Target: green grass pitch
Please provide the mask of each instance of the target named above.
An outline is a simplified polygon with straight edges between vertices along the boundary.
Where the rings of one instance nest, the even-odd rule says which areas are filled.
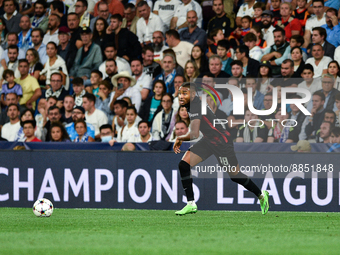
[[[75,254],[175,254],[278,254],[340,254],[340,213],[269,212],[264,217],[260,212],[212,211],[200,211],[196,214],[181,216],[175,216],[174,211],[148,210],[70,209],[55,209],[51,218],[38,218],[33,214],[32,209],[24,208],[0,208],[0,254],[60,254],[64,255]]]

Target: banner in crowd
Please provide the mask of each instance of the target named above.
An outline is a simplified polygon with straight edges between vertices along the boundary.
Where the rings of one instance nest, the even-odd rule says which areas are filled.
[[[118,208],[141,209],[166,209],[175,210],[183,207],[185,200],[178,170],[178,163],[183,156],[168,152],[140,152],[90,151],[3,151],[0,155],[0,207],[31,207],[36,199],[44,197],[50,199],[56,208]],[[338,162],[338,155],[329,153],[267,153],[243,152],[237,154],[241,169],[246,174],[252,177],[253,181],[262,189],[267,189],[270,194],[271,211],[339,211],[340,199],[339,185],[340,181]],[[201,164],[193,169],[195,198],[200,210],[252,210],[260,211],[258,200],[241,186],[234,183],[226,176],[221,178],[223,172],[216,173],[218,169],[216,158],[209,158],[205,165],[210,164],[210,168],[204,168]]]

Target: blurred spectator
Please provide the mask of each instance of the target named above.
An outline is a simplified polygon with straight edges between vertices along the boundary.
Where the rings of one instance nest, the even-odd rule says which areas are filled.
[[[85,120],[81,119],[79,119],[74,123],[75,129],[78,135],[73,141],[74,142],[93,142],[95,141],[92,137],[87,134],[87,126]]]
[[[192,48],[191,56],[191,60],[196,62],[197,67],[199,68],[199,72],[202,74],[208,72],[209,68],[208,67],[208,63],[207,59],[203,50],[200,46],[196,45]]]
[[[142,99],[142,101],[146,100],[152,88],[152,77],[143,71],[143,67],[142,62],[140,59],[133,59],[131,62],[131,69],[133,76],[131,77],[135,78],[136,82],[137,83],[133,86],[136,88],[140,91]]]
[[[7,114],[8,110],[8,106],[12,104],[18,105],[19,107],[19,111],[21,112],[26,109],[24,106],[19,105],[19,96],[15,93],[8,93],[6,96],[6,98],[5,103],[6,107],[2,109],[0,116],[0,129],[6,123],[10,122],[10,120]]]
[[[311,146],[309,142],[305,140],[299,140],[297,144],[296,145],[292,145],[291,148],[292,151],[303,152],[311,152]]]
[[[314,78],[323,76],[322,75],[322,74],[327,72],[327,68],[328,64],[333,60],[330,57],[326,56],[324,56],[324,50],[321,44],[314,44],[312,47],[312,55],[313,57],[307,59],[306,64],[308,64],[308,63],[312,65],[314,69]]]
[[[180,34],[180,40],[188,42],[194,45],[199,45],[204,51],[207,47],[207,35],[205,31],[197,26],[197,23],[198,19],[197,14],[195,10],[192,10],[187,12],[187,17],[186,15],[188,27],[184,28],[180,31],[179,36]]]
[[[287,41],[290,41],[292,35],[303,35],[302,26],[298,19],[297,19],[293,16],[292,15],[293,9],[291,4],[286,2],[285,2],[280,5],[280,9],[281,19],[277,21],[277,26],[278,26],[285,30],[285,36]]]
[[[275,115],[275,119],[277,119],[277,121],[273,122],[273,125],[269,131],[268,136],[267,142],[270,143],[276,142],[281,143],[289,143],[298,142],[299,138],[299,134],[301,129],[297,127],[294,127],[294,121],[290,120],[289,118],[289,114],[282,115],[281,109],[279,109]]]
[[[90,78],[91,84],[90,86],[86,86],[85,89],[88,93],[94,94],[98,99],[99,95],[98,97],[99,87],[99,82],[103,81],[102,80],[103,75],[102,74],[99,70],[95,70],[91,71],[91,76]],[[111,87],[111,83],[109,81],[109,83]]]
[[[139,19],[139,18],[136,14],[136,8],[134,4],[133,3],[129,3],[125,5],[124,10],[124,18],[123,18],[121,27],[124,28],[126,28],[133,33],[136,34],[137,30],[137,22]]]
[[[260,66],[257,77],[259,78],[258,81],[258,88],[257,88],[262,94],[266,95],[270,88],[271,82],[273,81],[272,74],[272,68],[269,62],[270,61],[264,61],[260,63]]]
[[[120,14],[122,17],[124,14],[124,6],[121,1],[117,0],[102,0],[98,2],[97,2],[95,6],[94,7],[94,15],[96,18],[99,14],[99,10],[98,7],[100,2],[104,2],[108,4],[109,10],[109,11],[112,15],[116,14]]]
[[[257,143],[267,142],[268,132],[268,128],[264,124],[259,121],[258,122],[258,117],[257,115],[252,113],[248,108],[245,112],[245,123],[247,124],[240,126],[237,135],[236,142]]]
[[[335,89],[340,90],[340,67],[338,62],[334,60],[328,64],[328,74],[333,75],[335,81],[334,88],[337,88]]]
[[[244,44],[249,48],[249,57],[255,60],[260,61],[263,53],[260,47],[256,45],[257,38],[256,35],[252,33],[247,33],[243,39]]]
[[[37,28],[33,29],[31,34],[32,36],[32,41],[34,45],[34,49],[38,51],[41,63],[44,65],[47,62],[48,58],[46,50],[46,45],[42,43],[44,35],[44,33],[40,28]]]
[[[22,16],[16,9],[15,2],[15,0],[4,0],[3,2],[5,14],[3,14],[3,18],[5,19],[6,25],[8,32],[19,33],[21,30],[19,24],[20,24],[20,20]]]
[[[318,44],[322,45],[324,52],[324,56],[327,56],[333,59],[334,58],[335,46],[331,44],[326,40],[327,34],[326,29],[325,29],[321,27],[314,27],[312,30],[312,42],[308,47],[309,58],[310,57],[312,57],[312,47],[314,44]]]
[[[162,97],[166,92],[166,86],[163,80],[156,80],[153,86],[153,94],[155,94],[151,97],[148,97],[144,102],[139,112],[139,116],[143,119],[141,120],[147,121],[151,124],[153,119],[156,113],[160,112],[161,110],[161,101]]]
[[[45,141],[49,141],[50,137],[51,124],[54,122],[61,122],[61,118],[62,116],[60,110],[60,108],[55,105],[54,105],[49,108],[48,107],[47,116],[48,120],[44,126],[43,129],[42,136],[42,140]]]
[[[216,15],[216,16],[211,19],[208,24],[208,29],[207,34],[210,34],[211,31],[216,28],[219,28],[223,30],[224,36],[226,38],[228,38],[230,34],[233,30],[235,24],[234,23],[234,19],[229,16],[229,15],[225,13],[223,0],[213,0],[213,6],[212,8]]]
[[[59,30],[60,22],[61,21],[59,16],[56,14],[50,14],[49,17],[48,26],[48,30],[46,34],[44,35],[43,42],[46,46],[49,42],[54,42],[57,46],[59,43],[58,34]]]
[[[128,72],[122,72],[112,77],[112,83],[115,89],[114,90],[111,94],[110,103],[110,108],[112,112],[114,109],[114,103],[117,99],[121,99],[126,96],[130,98],[138,113],[141,105],[141,94],[138,89],[133,86],[136,84],[136,80],[132,77],[130,76]]]
[[[156,77],[155,77],[154,81],[160,80],[164,81],[165,84],[167,89],[167,92],[172,94],[175,92],[174,85],[174,79],[176,75],[176,71],[175,66],[176,61],[175,56],[174,56],[171,54],[165,54],[162,60],[162,73]]]
[[[117,72],[119,73],[123,71],[127,71],[131,76],[131,68],[129,63],[126,59],[117,56],[117,52],[114,44],[108,43],[105,47],[104,54],[107,60],[110,59],[114,59],[116,63],[117,68]],[[99,66],[98,70],[102,72],[104,80],[108,76],[105,71],[106,65],[106,61],[105,61]]]
[[[327,37],[324,39],[327,41],[333,45],[333,46],[338,47],[340,44],[340,30],[338,18],[338,10],[333,8],[328,8],[326,12],[326,24],[322,25],[321,27],[326,29]]]
[[[35,136],[35,133],[36,123],[34,119],[32,120],[28,120],[21,122],[21,126],[23,129],[24,136],[25,138],[24,142],[43,142]]]
[[[76,77],[74,76],[82,77],[85,81],[90,78],[90,72],[95,69],[98,69],[100,64],[102,63],[102,55],[100,47],[92,42],[92,32],[90,28],[86,27],[81,31],[81,39],[84,46],[78,50],[74,63],[70,71],[70,77]]]
[[[275,29],[274,25],[273,27],[275,21],[273,12],[268,10],[264,10],[261,15],[262,29],[263,39],[266,43],[265,49],[264,50],[268,49],[269,48],[273,45],[274,45],[274,36],[273,32]],[[277,1],[280,5],[281,0],[275,0],[276,3]],[[262,46],[260,45],[259,45],[260,47]]]
[[[175,30],[168,30],[166,33],[166,41],[169,46],[176,54],[176,62],[183,68],[188,60],[190,60],[191,56],[191,52],[194,45],[188,42],[182,41],[180,40],[179,33]]]
[[[113,59],[107,59],[105,62],[105,73],[107,76],[104,80],[110,83],[110,84],[113,89],[112,78],[117,74],[118,74],[116,61]],[[98,92],[99,90],[99,85],[98,87]],[[88,86],[87,84],[86,88]]]
[[[272,74],[275,76],[280,74],[280,70],[281,64],[284,61],[279,58],[281,58],[289,44],[286,40],[285,31],[281,28],[277,28],[273,31],[274,39],[274,45],[273,45],[269,47],[264,51],[264,55],[262,56],[261,61],[270,61],[270,63],[272,67]],[[281,60],[279,62],[278,59],[279,59]]]
[[[72,119],[74,121],[70,123],[65,126],[67,132],[71,140],[73,141],[78,135],[75,129],[74,123],[79,119],[81,119],[85,120],[85,110],[83,107],[79,106],[75,106],[72,112]],[[88,122],[86,122],[87,124],[87,134],[93,138],[95,138],[95,129],[93,125]]]
[[[324,74],[321,79],[322,81],[322,90],[320,90],[324,93],[325,97],[325,103],[324,108],[326,109],[333,110],[335,101],[335,97],[339,92],[338,90],[334,88],[334,78],[332,75],[328,74]]]
[[[31,109],[35,109],[36,100],[42,95],[41,90],[39,85],[36,79],[28,74],[29,68],[28,62],[26,59],[22,59],[20,60],[19,61],[19,70],[21,77],[16,79],[15,80],[16,83],[20,84],[22,88],[23,94],[22,98],[20,100],[20,104],[22,105],[26,105],[27,108]]]
[[[254,11],[253,7],[256,1],[254,0],[245,0],[243,4],[240,7],[238,13],[237,11],[236,19],[235,21],[237,26],[241,26],[241,18],[245,16],[250,16],[252,18],[254,15]]]
[[[229,40],[235,40],[237,45],[242,44],[243,44],[243,39],[245,35],[249,33],[251,25],[252,19],[250,16],[247,15],[241,18],[241,22],[242,26],[241,27],[237,27],[231,34],[229,38]]]
[[[200,4],[193,0],[182,0],[175,10],[175,13],[170,23],[170,29],[178,29],[178,30],[183,28],[188,27],[188,23],[186,21],[186,16],[189,10],[195,10],[197,14],[198,20],[197,24],[200,29],[202,26],[202,9],[200,5]]]
[[[247,89],[250,88],[252,89],[252,97],[253,107],[258,110],[260,110],[264,108],[263,99],[264,101],[264,95],[257,90],[257,87],[256,78],[248,77],[246,79],[246,86],[245,86]]]
[[[142,48],[138,40],[138,37],[132,32],[125,28],[121,28],[122,18],[119,14],[114,14],[116,15],[111,16],[111,22],[109,27],[108,27],[106,32],[107,34],[105,41],[110,42],[115,42],[115,47],[117,51],[117,56],[124,58],[129,61],[133,58],[138,58],[142,52]]]
[[[19,114],[20,116],[19,106],[16,104],[11,104],[8,106],[7,115],[8,116],[10,121],[2,126],[1,133],[1,137],[11,142],[15,141],[16,135],[20,128],[20,123]]]
[[[164,45],[164,40],[165,40],[162,32],[160,31],[155,31],[153,34],[153,41],[152,46],[154,50],[154,62],[155,60],[158,64],[163,58],[163,51],[169,48],[168,46]],[[158,2],[157,0],[156,4]]]
[[[154,138],[154,140],[165,140],[168,135],[172,132],[174,126],[170,125],[171,121],[172,120],[175,113],[175,112],[172,107],[173,102],[173,98],[171,94],[167,93],[162,96],[161,103],[163,109],[154,117],[152,125],[152,134]]]
[[[37,107],[38,109],[39,114],[36,114],[35,119],[38,127],[42,129],[44,127],[48,120],[48,109],[52,106],[56,105],[58,100],[57,99],[55,96],[52,96],[45,100],[40,99]]]
[[[25,53],[29,48],[33,47],[32,39],[31,34],[32,30],[30,21],[29,17],[25,15],[21,17],[19,25],[21,29],[21,31],[18,35],[19,41],[18,45],[19,49],[22,49]]]
[[[22,123],[28,121],[34,121],[34,126],[32,134],[37,138],[38,138],[40,142],[43,134],[41,127],[38,127],[34,118],[34,113],[32,109],[25,109],[25,110],[21,112],[20,119],[21,126],[17,134],[16,133],[15,141],[18,141],[23,142],[28,138],[26,134],[25,135],[25,130]]]
[[[63,124],[58,121],[54,122],[53,122],[50,127],[50,134],[49,141],[54,142],[70,142],[70,138],[63,125]]]
[[[257,76],[260,65],[260,64],[258,61],[251,58],[250,59],[249,53],[249,49],[248,47],[244,45],[241,45],[237,47],[235,53],[236,59],[242,61],[243,65],[243,75],[246,76],[256,77]]]
[[[61,74],[58,72],[55,73],[52,73],[50,80],[50,88],[46,90],[45,94],[43,96],[44,99],[47,99],[52,96],[55,96],[57,99],[58,100],[57,105],[61,109],[63,105],[63,101],[66,95],[68,95],[68,92],[67,92],[62,84],[63,78],[62,74]]]
[[[138,124],[138,134],[135,134],[135,136],[127,141],[129,142],[133,142],[138,143],[142,142],[143,143],[147,143],[153,141],[153,138],[151,132],[150,134],[151,127],[149,122],[145,121],[140,121]]]
[[[186,79],[187,82],[194,82],[199,75],[199,70],[195,62],[190,60],[189,59],[185,65],[184,71],[184,75]]]
[[[127,124],[126,116],[126,112],[128,107],[128,103],[125,100],[121,99],[120,100],[116,100],[113,105],[115,115],[112,122],[112,126],[114,135],[115,136],[120,132],[122,127]]]
[[[320,77],[314,79],[313,77],[314,75],[314,69],[312,65],[311,64],[307,64],[303,66],[301,75],[304,81],[299,84],[298,83],[298,88],[306,89],[307,90],[313,95],[314,92],[322,89],[321,81]],[[298,93],[301,97],[304,97],[306,95]],[[308,101],[307,103],[304,105],[308,105]]]
[[[57,53],[65,62],[68,72],[69,72],[74,62],[77,53],[77,49],[76,46],[71,44],[70,40],[71,36],[70,31],[65,25],[64,27],[60,27],[59,30],[58,34],[59,44],[57,49]]]
[[[72,46],[75,45],[77,49],[81,48],[83,45],[83,43],[81,39],[80,34],[82,30],[79,26],[80,19],[79,18],[77,14],[73,12],[67,14],[67,25],[70,31],[71,35],[70,43]]]
[[[90,24],[90,29],[94,31],[95,25],[98,19],[101,18],[105,20],[108,25],[110,24],[110,18],[112,15],[109,11],[109,7],[107,3],[103,1],[99,1],[98,6],[97,4],[98,12],[98,16],[95,17],[91,19]]]
[[[100,127],[100,134],[101,142],[106,143],[113,139],[114,133],[112,129],[112,126],[109,124],[105,124]]]
[[[39,81],[42,83],[45,81],[46,86],[51,86],[51,79],[53,74],[55,73],[59,73],[62,77],[61,81],[61,85],[64,85],[65,90],[69,90],[69,73],[68,73],[65,61],[59,56],[57,54],[57,47],[55,43],[53,42],[49,42],[46,47],[47,50],[48,60],[44,66],[44,68],[40,73]]]
[[[186,123],[185,122],[180,120],[181,121],[177,121],[174,128],[174,133],[173,137],[170,137],[169,142],[175,142],[177,138],[177,137],[185,135],[189,132],[189,129]]]
[[[75,105],[75,101],[73,97],[74,96],[68,95],[66,96],[65,97],[63,103],[64,112],[62,117],[66,124],[68,124],[72,122],[72,112]]]
[[[65,11],[64,13],[64,9],[66,9],[63,2],[58,0],[53,0],[55,1],[50,2],[50,13],[53,14],[57,14],[61,19],[60,23],[60,27],[64,27],[65,25],[67,28],[67,16]]]
[[[2,85],[1,96],[1,105],[4,106],[6,105],[6,95],[10,93],[14,93],[18,96],[19,100],[22,96],[22,87],[14,81],[15,77],[14,76],[14,72],[11,70],[8,69],[4,71],[2,79],[6,81],[7,82]]]
[[[296,82],[300,80],[292,79],[293,77],[294,79],[294,63],[292,60],[288,59],[287,59],[283,61],[281,65],[281,75],[278,76],[270,83],[275,87],[279,86],[284,87],[295,87],[297,86]]]
[[[91,1],[83,0],[77,0],[74,6],[75,8],[75,12],[78,16],[80,20],[80,27],[88,27],[90,26],[90,22],[93,17],[89,12],[89,4],[87,3],[91,3]]]
[[[170,24],[172,17],[174,17],[175,12],[178,6],[181,2],[182,1],[176,0],[159,0],[155,2],[153,10],[153,13],[159,16],[162,20],[165,27],[165,31],[169,30],[170,28]]]
[[[333,128],[333,124],[332,123],[327,121],[323,121],[320,127],[320,130],[318,130],[317,135],[316,143],[330,143],[331,135],[331,129]]]
[[[127,124],[123,126],[123,127],[119,133],[118,131],[117,137],[117,141],[120,142],[127,142],[132,139],[139,134],[138,127],[137,128],[138,123],[137,118],[137,112],[134,106],[130,106],[127,108],[126,115]]]
[[[146,1],[142,1],[137,4],[137,8],[140,18],[137,23],[137,33],[138,39],[142,47],[144,47],[144,45],[147,45],[152,43],[152,36],[155,31],[160,31],[165,32],[165,29],[164,24],[161,18],[157,15],[151,12],[151,10],[149,6]]]
[[[294,66],[294,72],[293,77],[301,77],[301,74],[303,69],[305,65],[305,63],[303,60],[303,52],[299,46],[294,46],[296,47],[291,48],[291,58],[293,62]],[[282,65],[281,68],[282,70]],[[288,47],[287,48],[288,50]]]
[[[40,73],[43,69],[44,68],[40,61],[39,53],[33,48],[29,49],[28,49],[26,53],[26,58],[29,64],[29,74],[38,80],[40,76]]]
[[[99,87],[98,98],[96,98],[96,102],[95,107],[105,113],[108,119],[108,123],[112,123],[113,118],[114,116],[114,112],[110,110],[110,104],[111,92],[111,88],[110,84],[106,81],[103,81],[99,82]]]
[[[312,106],[311,115],[305,119],[304,123],[303,123],[301,132],[299,136],[299,140],[304,140],[312,138],[315,138],[316,133],[318,129],[319,129],[324,118],[324,114],[325,110],[324,108],[325,100],[325,95],[321,91],[317,91],[313,93],[312,102]]]
[[[72,82],[74,94],[73,95],[75,101],[75,105],[78,106],[82,106],[83,102],[83,97],[86,93],[85,89],[84,88],[83,79],[79,77],[77,77],[73,79]]]
[[[154,61],[154,51],[153,47],[149,46],[145,46],[142,51],[143,67],[143,72],[147,73],[149,75],[153,78],[154,78],[159,75],[162,71],[161,65]]]
[[[83,106],[86,112],[85,113],[86,121],[94,126],[95,130],[95,138],[98,139],[100,138],[100,134],[99,127],[104,124],[108,124],[108,119],[106,115],[102,110],[96,109],[95,105],[96,101],[96,97],[92,94],[85,94],[83,97]]]
[[[103,51],[105,43],[106,33],[106,32],[108,25],[107,21],[103,18],[102,19],[101,17],[97,19],[94,25],[93,31],[93,42],[98,45],[99,45],[102,51]],[[104,55],[103,56],[104,58]]]
[[[43,0],[37,0],[34,4],[34,14],[32,18],[31,16],[30,23],[31,21],[31,26],[33,29],[36,28],[41,28],[44,33],[47,31],[48,25],[48,17],[46,14],[46,2]]]
[[[245,79],[244,81],[245,76],[243,74],[243,65],[242,61],[238,60],[233,60],[235,61],[232,61],[230,65],[231,65],[231,69],[232,75],[233,78],[237,78],[238,82],[239,88],[244,88],[245,86]]]
[[[330,144],[331,143],[335,143],[340,144],[340,127],[333,127],[331,130]]]
[[[308,19],[307,19],[305,28],[304,37],[305,42],[303,46],[303,48],[307,48],[311,40],[311,37],[313,28],[317,27],[321,27],[321,26],[326,24],[326,21],[324,9],[324,0],[313,0],[312,3],[312,10],[314,15],[313,15]]]
[[[7,69],[11,70],[14,72],[14,76],[17,78],[21,76],[20,75],[18,68],[19,63],[18,58],[18,53],[19,49],[18,48],[16,45],[10,45],[8,48],[8,57],[9,61],[6,63],[7,67]],[[0,71],[3,72],[3,69]]]

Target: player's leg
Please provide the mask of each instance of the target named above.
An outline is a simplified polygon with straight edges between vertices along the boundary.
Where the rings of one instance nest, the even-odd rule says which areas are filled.
[[[202,158],[196,154],[190,151],[187,151],[184,155],[182,159],[179,164],[179,168],[181,179],[182,185],[186,195],[187,199],[187,204],[182,210],[178,211],[176,211],[176,215],[183,215],[191,213],[196,213],[197,211],[197,205],[195,204],[193,190],[193,181],[191,175],[191,167],[196,165],[202,161]]]
[[[255,196],[259,198],[261,207],[262,214],[266,214],[268,212],[269,206],[268,200],[269,194],[267,191],[261,191],[253,181],[246,175],[241,172],[238,163],[236,167],[229,168],[231,169],[228,172],[229,175],[231,180],[241,185],[248,190],[255,194]]]

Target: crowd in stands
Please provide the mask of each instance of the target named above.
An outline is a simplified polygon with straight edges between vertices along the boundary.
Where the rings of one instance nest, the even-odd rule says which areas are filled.
[[[185,82],[196,82],[214,87],[217,82],[235,86],[244,93],[245,115],[234,114],[233,93],[227,89],[217,90],[221,102],[209,92],[208,105],[218,118],[227,120],[232,140],[238,142],[296,143],[303,140],[320,143],[340,143],[340,133],[340,0],[215,0],[211,1],[179,0],[64,0],[43,0],[29,1],[4,0],[0,3],[0,49],[1,105],[0,124],[2,140],[34,142],[88,142],[99,141],[111,143],[124,142],[127,150],[134,149],[133,143],[163,140],[172,142],[179,136],[190,132],[190,120],[186,108],[179,105],[178,94],[179,87]],[[299,88],[310,91],[311,99],[303,105],[312,115],[306,115],[294,104],[281,105],[281,95],[298,101],[305,97],[304,93],[281,93],[283,88]],[[255,115],[253,109],[271,112],[267,115]]]

